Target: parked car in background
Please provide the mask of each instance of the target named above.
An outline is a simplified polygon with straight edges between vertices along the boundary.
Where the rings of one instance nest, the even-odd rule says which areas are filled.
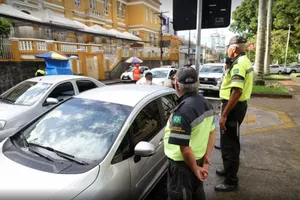
[[[300,73],[300,64],[298,64],[294,65],[288,66],[284,68],[284,72],[288,74],[295,73]]]
[[[283,67],[279,65],[270,65],[270,73],[273,74],[280,74],[284,73],[284,67]]]
[[[225,64],[223,63],[207,63],[209,64],[203,64],[199,72],[199,76],[200,88],[202,90],[206,90],[219,91],[223,80],[223,78],[225,71]]]
[[[152,74],[153,79],[152,82],[157,85],[169,87],[172,87],[172,85],[171,81],[174,75],[176,74],[177,70],[178,69],[172,68],[155,68],[150,71]]]
[[[32,78],[22,82],[0,95],[0,142],[24,124],[46,111],[54,105],[61,101],[90,89],[106,86],[104,84],[92,78],[83,76],[63,75],[55,75],[51,76],[44,76]]]
[[[91,200],[142,199],[147,195],[166,172],[168,163],[163,147],[164,129],[178,97],[174,89],[158,86],[132,85],[114,85],[91,90],[71,98],[35,119],[0,144],[0,199],[61,199],[68,200],[87,199]]]
[[[124,82],[129,82],[133,81],[133,71],[134,67],[131,67],[123,73],[121,74],[120,79]],[[142,70],[141,78],[144,77],[145,74],[149,71],[150,71],[149,67],[145,66],[140,66],[141,72]]]

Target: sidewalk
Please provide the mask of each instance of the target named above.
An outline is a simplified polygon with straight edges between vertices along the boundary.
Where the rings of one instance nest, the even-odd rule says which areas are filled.
[[[240,189],[236,192],[225,193],[215,192],[213,187],[217,184],[222,182],[223,178],[216,176],[215,171],[217,168],[222,167],[221,152],[215,148],[212,155],[212,166],[210,170],[209,178],[205,185],[206,195],[207,199],[220,199],[224,200],[247,199],[299,199],[300,193],[300,111],[300,103],[296,98],[288,99],[253,98],[249,103],[250,105],[244,122],[241,129],[241,151],[240,160],[239,181]]]

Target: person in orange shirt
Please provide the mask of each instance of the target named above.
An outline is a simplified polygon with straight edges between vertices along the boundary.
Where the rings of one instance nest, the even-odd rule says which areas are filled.
[[[133,70],[133,79],[134,81],[138,81],[140,79],[141,71],[139,67],[140,65],[137,63],[135,68]]]

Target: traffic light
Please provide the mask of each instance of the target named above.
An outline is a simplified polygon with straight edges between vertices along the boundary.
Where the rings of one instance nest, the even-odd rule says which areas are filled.
[[[230,26],[231,12],[231,0],[203,0],[202,19],[202,29],[209,28],[222,28]],[[197,4],[198,0],[173,0],[173,27],[175,31],[184,30],[191,30],[196,29],[197,15]]]

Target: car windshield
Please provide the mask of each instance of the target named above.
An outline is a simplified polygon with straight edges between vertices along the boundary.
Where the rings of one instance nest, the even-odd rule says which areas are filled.
[[[223,67],[223,66],[206,65],[203,65],[200,70],[200,72],[204,72],[215,73],[222,73],[224,72]]]
[[[154,78],[167,78],[169,71],[170,70],[153,70],[154,71],[151,71],[153,79]]]
[[[132,72],[134,68],[132,67],[128,69],[127,68],[126,72]]]
[[[119,133],[132,108],[128,106],[106,102],[77,98],[73,98],[59,106],[47,114],[23,131],[22,134],[28,142],[50,147],[57,150],[74,156],[79,159],[101,162],[107,154]]]
[[[15,87],[10,91],[1,96],[0,98],[8,101],[14,104],[18,105],[22,105],[29,106],[34,104],[40,97],[46,93],[51,86],[53,84],[37,82],[29,81],[25,81]]]

